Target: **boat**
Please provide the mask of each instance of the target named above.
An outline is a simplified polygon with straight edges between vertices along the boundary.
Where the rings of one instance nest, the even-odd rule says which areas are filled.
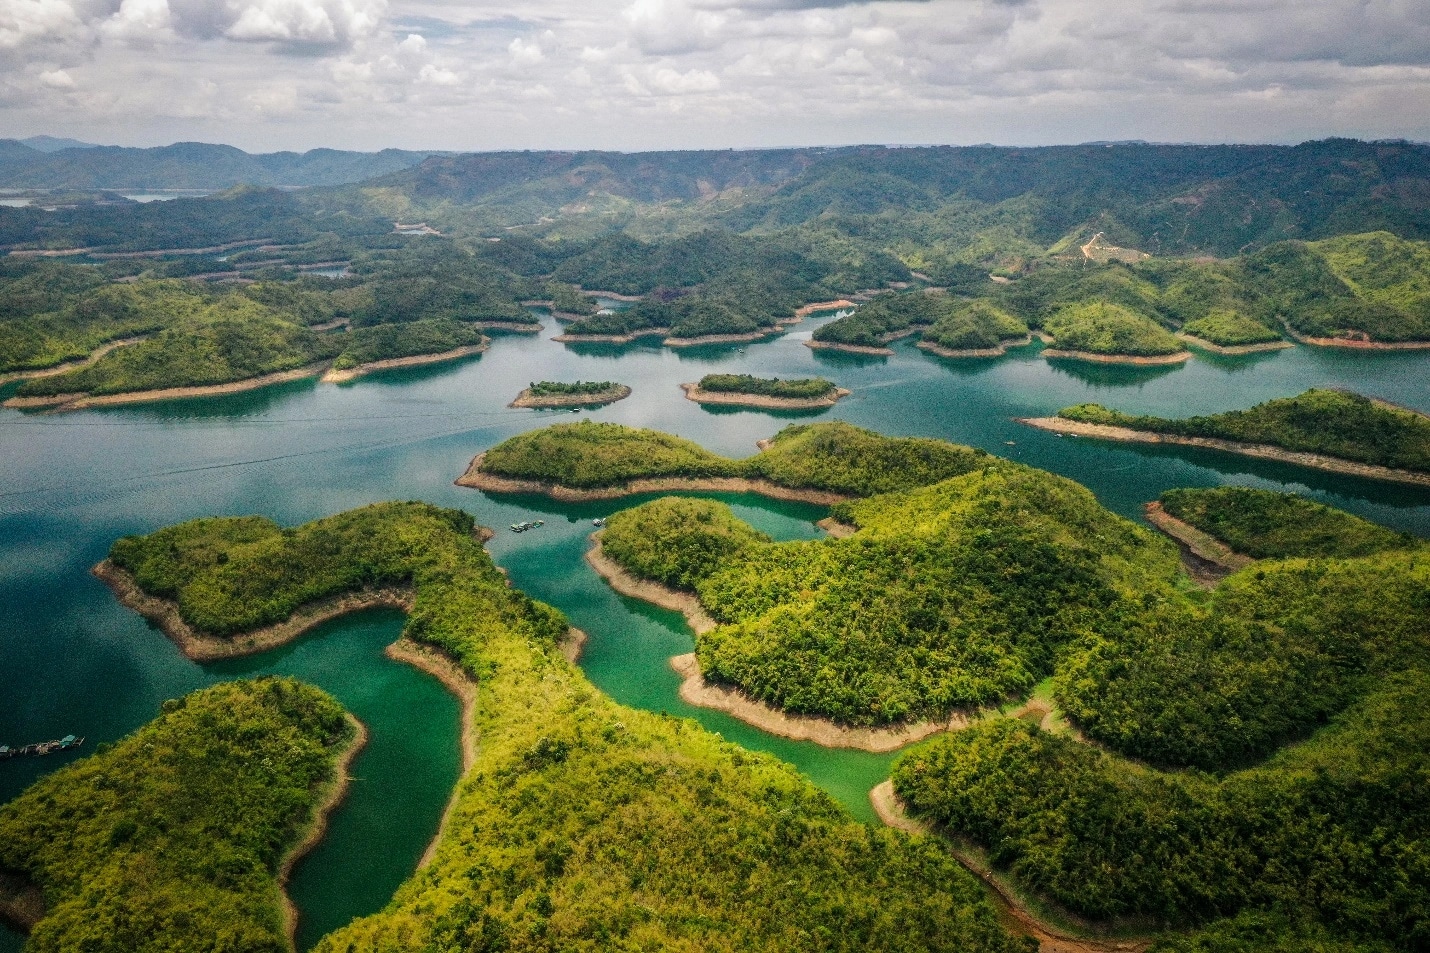
[[[543,526],[544,520],[537,520],[535,521],[527,521],[511,524],[509,528],[513,533],[521,533],[525,531]]]
[[[592,520],[592,525],[596,527],[604,527],[606,524],[606,518],[596,518]]]
[[[0,760],[23,756],[44,756],[79,747],[84,743],[84,738],[71,734],[59,739],[25,745],[18,748],[12,748],[7,745],[0,745]]]

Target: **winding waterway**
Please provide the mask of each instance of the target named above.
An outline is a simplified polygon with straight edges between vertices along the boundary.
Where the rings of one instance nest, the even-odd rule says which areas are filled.
[[[542,336],[498,337],[489,353],[461,363],[388,372],[339,386],[302,382],[221,398],[42,416],[0,412],[0,743],[24,743],[74,733],[87,736],[86,747],[122,736],[157,715],[161,701],[223,679],[267,673],[293,674],[329,690],[370,727],[371,743],[353,766],[354,782],[323,843],[295,871],[291,892],[300,910],[300,948],[352,917],[378,910],[413,867],[437,825],[458,770],[457,705],[432,678],[380,655],[402,626],[396,612],[370,612],[329,623],[293,645],[245,660],[198,667],[114,599],[88,572],[115,538],[202,515],[261,513],[289,525],[382,499],[409,498],[465,508],[489,526],[542,517],[544,528],[519,535],[501,532],[488,547],[516,585],[562,609],[591,636],[582,665],[594,683],[621,703],[688,716],[733,740],[789,761],[865,820],[872,819],[866,791],[885,776],[892,757],[833,750],[772,737],[728,717],[682,704],[667,657],[691,650],[691,636],[678,616],[616,595],[583,563],[591,519],[631,505],[632,500],[566,506],[538,497],[496,498],[451,485],[475,453],[522,430],[580,418],[568,413],[508,409],[505,405],[533,379],[618,380],[635,388],[632,397],[582,416],[676,432],[726,455],[748,455],[758,440],[794,420],[843,419],[887,433],[935,436],[973,445],[1069,476],[1089,486],[1106,506],[1131,518],[1167,487],[1235,483],[1291,489],[1400,529],[1430,537],[1430,492],[1205,451],[1060,438],[1014,421],[1091,399],[1127,411],[1177,416],[1238,408],[1312,387],[1338,385],[1430,412],[1430,355],[1409,353],[1343,353],[1306,348],[1235,358],[1199,356],[1181,367],[1138,368],[1045,361],[1036,344],[993,360],[944,360],[900,342],[889,359],[813,351],[802,344],[817,322],[798,325],[785,337],[747,346],[670,350],[653,345],[564,347],[549,340],[557,326],[548,318]],[[703,407],[685,399],[677,386],[717,369],[783,377],[822,374],[855,391],[835,407],[809,416]],[[818,508],[728,495],[739,515],[778,538],[815,537]],[[0,762],[0,802],[74,756]],[[20,937],[0,931],[0,953],[19,950]]]

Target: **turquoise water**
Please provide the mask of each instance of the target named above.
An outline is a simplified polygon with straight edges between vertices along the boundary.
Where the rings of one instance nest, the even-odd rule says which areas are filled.
[[[519,431],[585,417],[673,431],[722,453],[743,456],[788,422],[838,418],[893,434],[936,436],[976,446],[1069,476],[1089,486],[1107,506],[1134,519],[1164,488],[1232,483],[1291,489],[1400,529],[1430,537],[1430,493],[1204,451],[1059,438],[1014,421],[1092,399],[1126,411],[1181,415],[1234,409],[1315,386],[1343,386],[1430,412],[1430,354],[1338,353],[1302,348],[1240,358],[1198,358],[1178,368],[1136,368],[1044,361],[1036,344],[995,360],[945,361],[901,343],[889,359],[811,351],[800,343],[819,322],[806,322],[782,338],[747,346],[670,351],[653,345],[564,347],[547,339],[558,330],[548,317],[543,336],[499,336],[487,354],[456,364],[390,371],[340,386],[305,381],[228,397],[48,416],[0,412],[0,742],[20,743],[77,733],[94,742],[118,738],[155,716],[162,701],[220,679],[270,671],[299,675],[331,691],[369,725],[373,743],[356,764],[350,799],[335,813],[331,835],[295,874],[305,945],[323,930],[381,906],[435,830],[457,769],[457,708],[433,680],[379,655],[401,626],[391,612],[339,620],[295,645],[239,663],[202,667],[190,663],[87,573],[116,537],[202,515],[262,513],[289,525],[378,500],[418,498],[467,509],[487,526],[543,517],[544,528],[519,535],[501,532],[488,548],[518,586],[566,611],[591,637],[583,665],[594,683],[622,703],[694,717],[727,738],[789,761],[867,820],[867,789],[886,775],[889,758],[775,739],[720,714],[685,707],[665,659],[693,646],[681,619],[612,593],[582,561],[591,519],[633,504],[558,505],[544,498],[497,498],[451,485],[474,454]],[[702,407],[684,399],[677,385],[716,370],[787,376],[822,374],[855,391],[835,408],[809,416]],[[635,388],[631,398],[581,415],[505,407],[532,379],[619,380]],[[813,537],[818,508],[729,496],[742,517],[780,538]],[[1,801],[72,756],[0,762]],[[0,951],[16,948],[17,938],[0,934]]]

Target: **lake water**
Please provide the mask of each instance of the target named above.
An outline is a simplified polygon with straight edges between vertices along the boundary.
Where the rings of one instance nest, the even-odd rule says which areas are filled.
[[[189,662],[87,572],[116,538],[204,515],[263,514],[290,525],[374,501],[413,498],[466,509],[489,527],[542,517],[544,528],[518,535],[502,531],[487,547],[517,586],[563,610],[591,636],[582,665],[594,683],[621,703],[691,717],[728,738],[788,761],[868,821],[867,790],[885,777],[891,758],[776,739],[723,715],[685,706],[666,660],[694,644],[680,617],[614,594],[583,562],[591,522],[635,501],[562,506],[542,497],[491,497],[452,485],[474,454],[520,431],[584,417],[672,431],[724,454],[747,456],[757,440],[794,421],[842,419],[890,434],[943,437],[1051,470],[1085,483],[1111,509],[1138,520],[1142,504],[1169,487],[1234,483],[1293,490],[1399,529],[1430,537],[1430,492],[1191,449],[1113,444],[1059,437],[1015,422],[1087,400],[1124,410],[1176,416],[1240,408],[1316,386],[1346,387],[1430,412],[1430,354],[1335,352],[1304,347],[1238,358],[1202,357],[1178,367],[1143,368],[1043,361],[1037,344],[994,360],[943,360],[901,343],[889,359],[813,351],[802,344],[818,321],[797,325],[789,335],[753,345],[672,351],[653,344],[564,346],[548,340],[559,328],[546,316],[545,334],[497,337],[489,353],[460,363],[387,372],[339,386],[304,381],[240,395],[47,416],[0,411],[0,739],[12,745],[78,733],[93,744],[123,736],[157,715],[161,702],[218,680],[264,673],[293,674],[329,690],[369,726],[373,740],[354,766],[355,781],[324,842],[297,870],[291,892],[302,913],[301,947],[351,918],[380,908],[430,840],[458,771],[457,704],[429,677],[380,655],[402,626],[397,613],[371,613],[336,621],[288,647],[238,662],[199,666]],[[783,377],[824,375],[855,392],[831,410],[809,415],[704,408],[685,399],[677,385],[716,370]],[[505,407],[522,388],[537,380],[619,380],[635,388],[626,401],[579,415]],[[741,517],[779,538],[814,538],[819,508],[726,495]],[[0,802],[73,756],[0,762]],[[0,931],[0,953],[19,949],[19,937]]]

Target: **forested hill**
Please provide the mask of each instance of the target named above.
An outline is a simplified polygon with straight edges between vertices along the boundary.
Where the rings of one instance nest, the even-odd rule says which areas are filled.
[[[488,153],[438,157],[364,185],[364,193],[449,217],[448,224],[478,230],[540,222],[558,232],[596,214],[605,224],[634,225],[647,230],[682,230],[694,224],[765,230],[817,223],[876,240],[928,233],[955,239],[992,231],[1000,243],[1036,252],[1072,235],[1085,241],[1101,230],[1107,243],[1157,254],[1204,253],[1227,256],[1274,241],[1385,229],[1403,237],[1430,238],[1430,146],[1409,143],[1327,140],[1292,146],[1082,145],[1033,148],[979,147],[892,148],[873,146],[826,149],[641,153]]]
[[[241,184],[291,187],[346,184],[385,175],[420,163],[434,153],[388,149],[373,153],[315,149],[304,153],[286,152],[251,154],[231,146],[186,142],[156,148],[94,147],[42,151],[15,140],[0,140],[0,187],[44,189],[222,189]]]

